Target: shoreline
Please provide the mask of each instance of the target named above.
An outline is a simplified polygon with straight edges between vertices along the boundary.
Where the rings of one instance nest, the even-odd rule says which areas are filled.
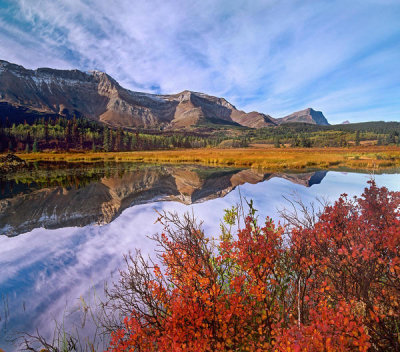
[[[351,169],[361,169],[370,170],[400,167],[400,147],[393,146],[387,147],[367,147],[337,148],[252,148],[224,149],[209,148],[123,152],[69,152],[59,153],[51,152],[29,153],[16,153],[16,155],[27,162],[43,161],[56,162],[85,163],[104,162],[131,162],[173,164],[198,164],[212,166],[222,166],[284,170],[291,169],[296,170],[311,169],[309,168],[329,169],[345,167]]]

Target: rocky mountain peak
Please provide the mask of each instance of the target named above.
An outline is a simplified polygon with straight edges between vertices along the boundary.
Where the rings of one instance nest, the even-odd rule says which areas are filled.
[[[26,69],[22,66],[15,64],[9,62],[4,60],[0,60],[0,70],[7,70],[5,69],[11,70],[15,70],[26,71]]]
[[[177,99],[179,102],[190,101],[193,94],[194,93],[188,90],[185,90],[177,94]]]
[[[281,123],[291,123],[298,122],[314,124],[323,125],[329,125],[328,121],[327,120],[321,111],[317,111],[312,108],[306,108],[306,109],[295,112],[280,119],[276,119]]]
[[[185,90],[179,93],[170,95],[158,95],[131,91],[120,86],[118,82],[106,73],[99,71],[84,72],[77,70],[61,70],[49,68],[39,68],[35,70],[26,69],[22,66],[0,60],[0,103],[7,104],[9,109],[18,108],[28,111],[35,111],[53,116],[58,114],[68,116],[76,115],[103,122],[109,125],[118,127],[171,128],[186,128],[202,123],[240,125],[252,128],[261,128],[291,122],[302,122],[316,124],[329,124],[321,112],[309,108],[292,114],[280,119],[275,119],[269,115],[253,111],[249,113],[239,110],[224,98],[208,95],[204,93]]]
[[[90,75],[94,78],[98,80],[107,80],[114,83],[114,84],[119,85],[117,81],[109,75],[106,73],[101,71],[95,70],[91,71],[89,71]]]

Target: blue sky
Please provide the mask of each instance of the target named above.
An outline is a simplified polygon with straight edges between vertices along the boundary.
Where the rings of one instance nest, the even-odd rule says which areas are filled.
[[[400,121],[400,0],[316,0],[312,1],[258,0],[202,0],[198,1],[164,0],[64,0],[0,0],[0,59],[18,63],[28,68],[47,67],[106,71],[128,89],[157,93],[174,93],[187,89],[224,97],[239,108],[248,111],[256,110],[278,117],[309,106],[322,111],[331,123],[339,123],[345,120],[355,122],[373,120]]]

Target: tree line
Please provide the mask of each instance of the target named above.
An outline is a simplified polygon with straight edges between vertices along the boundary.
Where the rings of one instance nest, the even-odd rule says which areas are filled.
[[[247,131],[247,136],[254,142],[267,143],[274,144],[275,147],[280,147],[283,143],[292,147],[300,147],[304,148],[311,147],[346,147],[352,145],[358,146],[364,141],[372,141],[378,145],[400,145],[400,123],[396,122],[384,122],[371,122],[343,125],[337,125],[325,126],[302,123],[292,123],[279,126],[272,128],[264,128],[256,130]]]
[[[64,117],[42,117],[27,121],[11,123],[8,119],[0,116],[0,152],[35,152],[47,150],[64,151],[128,151],[215,147],[232,148],[245,147],[252,143],[263,143],[272,144],[278,148],[284,145],[294,147],[308,148],[317,147],[346,147],[352,145],[360,145],[367,141],[380,145],[400,145],[400,123],[394,122],[373,122],[345,125],[321,126],[302,123],[285,124],[280,126],[257,129],[215,130],[206,132],[192,131],[129,130],[120,128],[112,128],[106,125],[82,117],[69,119]]]
[[[215,147],[228,137],[221,135],[214,136],[186,135],[182,133],[168,133],[148,134],[138,131],[130,131],[119,128],[114,128],[83,118],[77,118],[69,119],[62,117],[51,119],[43,117],[32,122],[10,123],[8,119],[0,120],[0,152],[36,152],[46,150],[66,151],[79,150],[104,151],[104,152],[166,149],[181,148],[192,148]],[[242,147],[244,143],[242,139],[238,139],[237,145]]]

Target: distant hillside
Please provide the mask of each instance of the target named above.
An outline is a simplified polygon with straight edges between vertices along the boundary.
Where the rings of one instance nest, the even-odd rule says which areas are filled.
[[[293,113],[280,119],[279,120],[280,123],[291,123],[296,122],[301,123],[305,123],[321,125],[329,125],[328,121],[327,120],[321,111],[315,111],[315,110],[311,108],[307,108],[307,109]]]
[[[18,65],[0,60],[0,117],[7,117],[13,122],[45,116],[83,117],[115,127],[130,128],[179,129],[191,127],[209,123],[213,124],[242,126],[252,128],[259,128],[273,126],[286,123],[301,122],[322,125],[328,125],[327,121],[323,114],[310,108],[292,114],[283,118],[277,119],[265,114],[254,111],[249,113],[239,110],[225,99],[208,95],[203,93],[188,91],[170,95],[158,95],[131,91],[122,87],[118,82],[105,73],[98,71],[84,72],[77,70],[59,70],[47,68],[39,68],[35,70],[30,70]]]

